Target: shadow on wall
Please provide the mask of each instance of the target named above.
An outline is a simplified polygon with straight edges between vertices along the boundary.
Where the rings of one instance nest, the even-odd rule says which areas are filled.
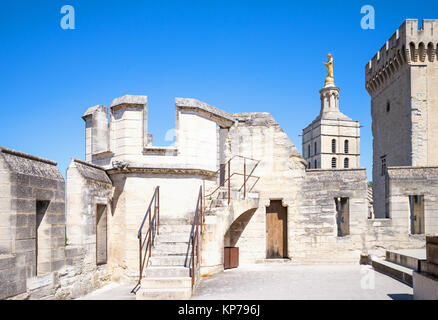
[[[111,203],[111,213],[114,217],[114,214],[116,211],[117,206],[118,202],[120,196],[124,190],[124,188],[126,181],[126,176],[120,175],[118,181],[114,181],[116,180],[113,178],[111,178],[113,186],[115,187],[115,189],[112,202]]]
[[[227,247],[235,247],[242,233],[245,229],[254,214],[257,209],[256,207],[245,212],[238,217],[231,225],[228,230],[225,234],[224,239],[224,246]]]

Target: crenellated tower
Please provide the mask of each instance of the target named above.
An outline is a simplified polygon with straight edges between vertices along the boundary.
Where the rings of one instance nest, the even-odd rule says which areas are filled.
[[[365,86],[371,97],[371,104],[373,143],[373,181],[374,207],[377,218],[389,217],[386,202],[386,167],[391,166],[438,166],[438,63],[437,59],[438,45],[438,19],[424,19],[420,29],[417,19],[407,19],[382,47],[365,67]]]

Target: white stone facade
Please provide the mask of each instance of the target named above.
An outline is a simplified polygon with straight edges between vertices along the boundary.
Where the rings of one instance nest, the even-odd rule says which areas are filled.
[[[347,169],[360,167],[360,125],[358,121],[354,121],[339,111],[339,91],[341,90],[333,85],[327,86],[320,90],[321,100],[321,110],[319,115],[310,125],[303,129],[302,138],[302,153],[307,163],[307,169],[336,169],[343,168]]]

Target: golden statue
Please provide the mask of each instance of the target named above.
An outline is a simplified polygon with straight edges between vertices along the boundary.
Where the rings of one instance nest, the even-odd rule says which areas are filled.
[[[328,57],[328,61],[327,63],[323,62],[324,66],[325,64],[327,68],[327,76],[325,80],[325,85],[330,84],[334,84],[333,66],[333,58],[331,54],[329,52]]]

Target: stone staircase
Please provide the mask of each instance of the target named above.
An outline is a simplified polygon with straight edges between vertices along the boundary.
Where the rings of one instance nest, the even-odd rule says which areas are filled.
[[[214,215],[216,211],[221,210],[228,206],[228,191],[227,187],[220,187],[218,191],[209,199],[205,199],[206,211],[206,215]],[[233,200],[244,200],[244,195],[243,191],[233,190],[232,188],[230,198],[231,200],[230,205]],[[246,199],[258,199],[259,195],[258,193],[246,193]]]
[[[185,266],[187,254],[191,255],[191,246],[188,253],[190,236],[192,225],[189,220],[181,219],[169,219],[161,221],[160,226],[160,234],[156,237],[151,256],[145,271],[145,274],[141,282],[141,286],[136,295],[136,300],[185,300],[190,298],[192,294],[192,282],[189,265],[190,259],[187,257],[187,267]]]
[[[421,267],[421,263],[426,260],[426,253],[425,249],[407,249],[403,250],[386,251],[386,260],[374,257],[372,259],[372,265],[374,269],[380,272],[390,276],[407,284],[412,287],[413,283],[413,271],[420,271]]]
[[[189,250],[190,233],[192,228],[193,216],[191,220],[185,219],[171,219],[161,220],[159,229],[160,233],[156,238],[148,264],[145,270],[140,289],[136,293],[136,300],[186,300],[190,298],[192,294],[192,280],[190,274],[190,265],[191,245]],[[210,199],[205,199],[205,219],[213,218],[218,212],[223,212],[228,205],[228,189],[222,186]],[[243,199],[243,192],[231,190],[231,200],[239,199]],[[258,194],[247,193],[247,198],[258,198]]]

